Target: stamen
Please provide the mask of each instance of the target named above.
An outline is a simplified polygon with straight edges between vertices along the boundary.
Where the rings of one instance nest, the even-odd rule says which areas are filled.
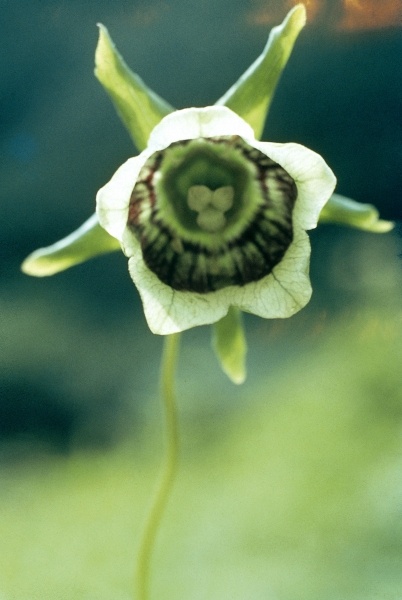
[[[234,194],[234,190],[232,186],[223,186],[213,191],[205,185],[194,185],[189,188],[187,196],[187,203],[189,208],[199,213],[196,222],[201,229],[209,233],[216,233],[222,230],[226,224],[226,220],[224,213],[233,206]]]

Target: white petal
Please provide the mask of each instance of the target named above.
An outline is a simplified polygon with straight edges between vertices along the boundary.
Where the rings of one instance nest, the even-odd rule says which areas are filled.
[[[336,185],[336,178],[332,171],[321,156],[313,151],[301,145],[293,143],[283,144],[278,144],[266,142],[254,142],[256,147],[284,168],[295,181],[298,189],[298,198],[293,213],[294,223],[299,225],[304,229],[308,230],[316,227],[320,212],[330,197]]]
[[[272,273],[257,282],[253,282],[239,288],[230,288],[234,291],[231,304],[245,311],[264,318],[286,318],[292,316],[307,304],[311,296],[312,291],[308,273],[309,268],[310,246],[308,235],[302,230],[297,230],[294,239],[281,262],[275,267]]]
[[[311,296],[311,286],[308,274],[310,251],[309,239],[305,231],[299,231],[283,259],[270,275],[257,282],[249,283],[243,287],[231,286],[215,292],[200,294],[174,290],[160,281],[158,277],[148,269],[144,262],[139,248],[134,256],[129,261],[130,274],[141,296],[145,316],[152,333],[164,335],[182,331],[197,326],[211,324],[225,316],[230,305],[264,318],[286,318],[292,316],[307,304]]]
[[[118,169],[107,184],[98,191],[96,199],[97,205],[96,209],[100,224],[109,234],[121,241],[127,222],[130,197],[140,171],[148,157],[149,153],[145,151],[138,156],[129,159],[122,165]]]
[[[254,134],[252,128],[242,119],[235,113],[226,107],[222,106],[213,106],[204,108],[189,108],[173,112],[166,116],[162,120],[153,130],[149,138],[148,147],[154,151],[166,148],[174,142],[202,137],[208,137],[228,135],[238,135],[246,139],[254,140]]]
[[[140,250],[129,261],[129,268],[131,276],[140,294],[144,309],[145,316],[149,327],[153,333],[163,335],[179,332],[197,326],[214,323],[226,315],[229,307],[229,300],[225,300],[228,295],[225,288],[222,292],[216,292],[205,294],[198,294],[190,292],[175,290],[160,281],[158,277],[148,269],[144,262]]]

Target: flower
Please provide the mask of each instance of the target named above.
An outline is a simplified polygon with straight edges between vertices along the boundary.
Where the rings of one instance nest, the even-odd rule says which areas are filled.
[[[253,130],[243,119],[226,107],[216,106],[179,110],[165,116],[153,130],[145,150],[122,165],[97,195],[97,213],[101,226],[121,243],[123,251],[129,258],[130,274],[141,296],[148,325],[153,332],[164,335],[219,321],[231,307],[266,318],[290,317],[306,305],[311,296],[309,269],[310,245],[306,231],[315,227],[321,210],[332,194],[336,180],[331,170],[318,154],[300,145],[262,142],[255,139]]]
[[[318,219],[379,233],[391,230],[394,223],[380,219],[376,208],[335,194],[330,197],[336,179],[321,157],[300,145],[259,142],[277,85],[299,34],[306,22],[306,10],[304,4],[296,4],[281,23],[272,29],[262,53],[212,107],[178,111],[151,89],[127,65],[104,26],[99,24],[99,38],[95,54],[95,75],[109,96],[130,136],[141,154],[122,165],[97,197],[97,212],[75,231],[52,245],[34,251],[23,261],[22,270],[27,274],[39,277],[52,275],[90,259],[122,248],[129,258],[130,272],[142,298],[146,317],[153,333],[166,334],[213,322],[212,345],[224,372],[236,383],[244,382],[247,346],[242,323],[241,310],[267,318],[290,317],[309,301],[311,290],[308,274],[310,247],[306,231],[316,226]]]

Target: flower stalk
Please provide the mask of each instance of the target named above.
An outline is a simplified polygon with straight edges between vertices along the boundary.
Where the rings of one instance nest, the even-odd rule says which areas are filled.
[[[148,514],[140,541],[137,559],[135,585],[136,593],[135,600],[149,600],[150,570],[152,555],[155,545],[156,538],[167,503],[169,499],[177,469],[179,448],[178,422],[174,386],[175,375],[179,349],[180,333],[166,336],[162,358],[160,378],[161,394],[164,410],[164,420],[166,451],[158,485]]]

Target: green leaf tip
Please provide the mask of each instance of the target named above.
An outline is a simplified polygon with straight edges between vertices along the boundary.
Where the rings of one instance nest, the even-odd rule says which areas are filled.
[[[133,73],[117,50],[105,26],[99,23],[99,38],[95,54],[95,75],[110,97],[120,118],[127,129],[137,148],[141,151],[146,147],[150,133],[163,117],[174,110],[169,104],[149,88],[137,74]]]
[[[22,270],[25,274],[38,277],[50,276],[95,257],[101,255],[121,249],[118,241],[107,233],[99,224],[96,213],[75,231],[63,239],[50,246],[36,250],[26,258],[21,267]]]
[[[229,378],[236,384],[240,384],[244,382],[246,378],[246,369],[245,362],[247,350],[247,346],[243,327],[241,311],[231,306],[226,316],[213,325],[213,332],[212,345],[222,369]]]
[[[306,10],[304,4],[298,4],[289,12],[282,23],[271,30],[268,40],[263,52],[230,89],[215,104],[225,105],[244,119],[253,129],[258,140],[262,135],[265,122],[279,79],[287,63],[294,45],[299,34],[306,23]]]
[[[394,222],[380,219],[379,212],[376,207],[370,204],[363,204],[341,195],[337,194],[333,194],[321,212],[319,222],[322,223],[331,223],[348,226],[374,233],[386,233],[392,230],[395,226]]]

